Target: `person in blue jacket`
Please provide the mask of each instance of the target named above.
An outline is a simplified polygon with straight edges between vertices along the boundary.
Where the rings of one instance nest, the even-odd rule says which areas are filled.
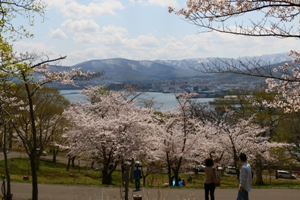
[[[138,164],[135,165],[136,167],[134,171],[135,186],[135,191],[139,191],[140,189],[140,179],[142,178],[141,169],[140,169]]]

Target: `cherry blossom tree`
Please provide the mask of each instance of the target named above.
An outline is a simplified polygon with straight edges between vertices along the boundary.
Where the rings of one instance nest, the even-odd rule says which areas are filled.
[[[299,28],[292,23],[296,21],[299,14],[299,2],[292,0],[279,1],[259,0],[255,1],[241,0],[186,0],[186,7],[175,11],[174,8],[169,7],[169,12],[175,12],[176,14],[184,16],[187,21],[197,26],[205,29],[211,31],[247,36],[261,36],[286,37],[286,38],[290,37],[299,38]],[[250,18],[247,18],[251,13],[261,18],[255,21]],[[247,16],[243,18],[242,16]]]
[[[293,0],[281,1],[276,1],[260,0],[256,1],[236,0],[232,1],[226,0],[216,1],[204,0],[187,0],[186,7],[176,10],[170,7],[168,12],[173,12],[178,15],[182,16],[189,22],[199,27],[204,31],[213,31],[222,33],[246,36],[259,37],[297,38],[300,38],[297,17],[299,15],[298,8],[300,6],[299,2]],[[299,82],[299,78],[292,73],[293,70],[287,70],[296,67],[292,64],[287,64],[278,68],[278,70],[284,75],[275,72],[271,66],[266,66],[266,63],[262,63],[258,60],[254,58],[246,61],[239,60],[238,63],[232,63],[231,61],[221,60],[221,64],[215,63],[214,68],[207,67],[203,70],[210,73],[224,73],[224,72],[241,74],[268,78],[273,79],[292,82]],[[299,52],[291,50],[289,55],[298,63],[299,59]],[[253,14],[257,16],[255,21],[250,18]]]
[[[264,133],[270,128],[268,127],[263,127],[259,124],[255,123],[254,116],[247,119],[236,119],[235,123],[224,121],[218,124],[218,131],[214,134],[207,135],[206,138],[211,142],[204,143],[203,146],[208,146],[205,148],[208,152],[217,163],[221,163],[221,165],[231,165],[237,168],[237,178],[239,177],[238,162],[238,157],[241,152],[246,153],[249,159],[255,169],[256,175],[256,184],[260,185],[264,184],[262,174],[262,161],[273,161],[271,154],[272,150],[278,148],[285,148],[287,145],[284,143],[279,143],[272,141],[271,136]]]
[[[231,163],[238,169],[238,159],[239,153],[243,152],[247,152],[248,156],[253,158],[253,149],[257,151],[255,143],[264,144],[265,141],[268,141],[269,138],[260,136],[265,130],[258,125],[251,122],[251,119],[247,120],[241,119],[234,124],[230,123],[221,123],[219,127],[220,127],[220,131],[217,135],[217,139],[219,144],[227,155],[227,160],[228,158],[228,164]]]
[[[272,161],[270,154],[271,150],[276,147],[285,147],[285,145],[281,143],[275,143],[273,137],[277,130],[277,125],[279,120],[283,116],[279,109],[267,108],[262,105],[253,104],[253,101],[260,102],[266,99],[271,99],[272,95],[264,94],[266,93],[261,94],[261,90],[253,92],[251,96],[238,92],[234,93],[236,98],[232,100],[224,99],[217,99],[209,108],[205,107],[200,107],[199,109],[193,108],[198,112],[193,112],[194,115],[201,119],[205,118],[219,129],[212,134],[208,134],[201,137],[207,140],[202,140],[202,144],[198,146],[204,147],[201,152],[205,155],[208,155],[215,160],[216,165],[226,166],[231,165],[237,167],[238,156],[240,152],[243,152],[249,154],[250,159],[255,168],[256,176],[256,184],[260,185],[264,184],[262,176],[263,164]],[[223,109],[224,112],[216,112]],[[200,159],[198,163],[202,163]],[[200,158],[204,156],[203,155],[198,157]]]
[[[36,165],[36,169],[39,170],[39,157],[46,148],[50,146],[53,141],[55,137],[60,137],[63,132],[63,129],[66,123],[62,116],[63,110],[67,108],[69,104],[69,101],[63,97],[60,93],[58,89],[54,88],[43,87],[35,92],[35,93],[32,97],[33,105],[34,103],[35,118],[37,130],[37,148],[39,149],[37,159]],[[25,147],[25,151],[27,147],[33,148],[31,146],[31,138],[32,136],[30,132],[30,116],[28,111],[26,108],[29,106],[25,103],[19,105],[20,108],[14,108],[19,111],[14,114],[14,122],[22,132],[19,132],[19,137],[17,137],[20,146],[23,146],[22,141],[26,141],[27,145]],[[16,101],[20,102],[26,102],[26,95],[23,85],[17,84],[12,90],[13,90],[11,95],[16,97]]]
[[[102,184],[111,184],[112,179],[111,176],[118,164],[127,160],[138,159],[141,155],[144,158],[151,156],[151,148],[153,148],[151,140],[153,140],[154,126],[151,110],[136,107],[131,97],[124,97],[125,93],[119,92],[113,92],[107,91],[103,92],[102,87],[91,87],[83,91],[90,103],[78,103],[66,111],[65,115],[70,121],[72,125],[64,136],[67,140],[65,145],[72,155],[80,155],[88,158],[92,158],[101,163],[102,171]]]
[[[170,7],[168,12],[175,12],[176,15],[184,16],[187,21],[201,28],[205,31],[213,31],[230,34],[258,37],[298,38],[300,37],[297,16],[299,16],[299,9],[300,3],[294,0],[280,1],[274,1],[260,0],[256,1],[236,0],[232,1],[226,0],[217,1],[203,0],[187,0],[186,7],[178,10]],[[234,73],[267,78],[267,82],[269,89],[278,92],[278,96],[268,105],[278,107],[284,107],[287,112],[297,112],[299,108],[299,95],[298,93],[299,75],[297,63],[299,63],[299,51],[291,50],[288,56],[293,57],[293,62],[285,64],[274,69],[272,66],[268,66],[255,59],[233,63],[229,61],[224,61],[219,65],[215,63],[215,68],[206,67],[203,71],[210,73]],[[251,17],[247,18],[250,14],[254,14],[259,18],[255,22]]]
[[[195,162],[194,158],[198,153],[199,141],[202,140],[201,133],[206,132],[210,132],[211,127],[204,124],[198,119],[193,117],[190,113],[190,108],[191,100],[196,94],[181,93],[183,94],[176,94],[176,98],[178,103],[178,109],[162,112],[161,117],[159,121],[159,125],[157,129],[157,138],[159,138],[157,144],[157,156],[166,164],[168,172],[169,185],[173,185],[173,178],[175,181],[175,185],[178,186],[179,184],[179,173],[183,163],[189,162]]]
[[[280,1],[276,1],[260,0],[256,1],[236,0],[232,1],[226,0],[216,1],[204,0],[187,0],[186,7],[178,10],[170,7],[168,12],[173,12],[178,15],[183,16],[189,22],[201,28],[205,31],[213,31],[230,34],[247,36],[260,37],[300,38],[297,16],[299,16],[299,9],[300,3],[294,0]],[[220,65],[216,64],[214,68],[207,67],[204,71],[211,73],[222,73],[227,72],[268,78],[267,82],[271,90],[275,89],[287,99],[288,103],[295,104],[293,99],[296,93],[290,89],[296,86],[299,81],[298,67],[294,64],[299,63],[299,52],[291,50],[289,54],[293,59],[293,63],[287,63],[281,66],[276,69],[261,62],[255,58],[250,60],[233,63],[229,61],[223,61]],[[255,21],[249,16],[254,14],[257,16]],[[279,102],[274,102],[274,105],[283,104]],[[288,106],[287,110],[295,109]]]
[[[10,76],[11,82],[5,82],[5,84],[13,87],[15,82],[21,82],[24,87],[24,92],[27,97],[20,102],[11,102],[13,103],[8,105],[14,108],[14,113],[21,112],[28,112],[29,119],[26,130],[30,132],[31,136],[28,141],[24,137],[24,129],[21,129],[19,125],[14,123],[14,127],[17,134],[21,139],[23,145],[30,159],[31,172],[32,178],[32,199],[38,199],[38,186],[36,168],[39,155],[36,150],[39,147],[37,143],[39,139],[38,135],[37,124],[36,108],[34,104],[34,96],[45,84],[53,82],[60,82],[63,84],[69,84],[76,85],[73,80],[81,80],[93,78],[102,75],[98,72],[82,72],[81,69],[73,69],[69,72],[63,71],[51,71],[49,64],[52,63],[54,64],[61,60],[67,58],[64,56],[52,59],[48,56],[44,54],[33,54],[29,53],[21,54],[17,54],[13,52],[12,47],[1,38],[3,56],[0,75],[6,79]],[[34,74],[36,73],[40,74],[40,80],[34,80]],[[0,97],[4,102],[8,98],[5,94]],[[16,101],[16,99],[11,96],[12,100]],[[6,94],[6,89],[2,92]],[[17,104],[20,106],[15,106]]]
[[[58,71],[53,73],[49,69],[49,65],[66,58],[65,56],[60,56],[57,58],[50,58],[48,55],[44,54],[29,53],[17,54],[13,52],[12,47],[3,37],[7,36],[10,40],[14,41],[24,37],[28,38],[34,35],[24,28],[24,23],[18,23],[22,25],[17,25],[14,20],[19,17],[27,21],[29,25],[33,26],[37,15],[44,19],[46,3],[42,0],[9,0],[0,2],[1,17],[0,22],[0,30],[1,34],[0,41],[1,60],[0,71],[1,86],[6,86],[1,88],[4,95],[0,97],[0,102],[8,102],[8,99],[11,99],[11,104],[7,104],[11,107],[16,108],[16,112],[18,111],[18,107],[14,103],[15,98],[6,96],[6,89],[14,85],[15,82],[19,82],[23,83],[27,97],[26,101],[18,103],[23,106],[20,106],[19,109],[26,109],[30,117],[30,123],[28,127],[32,135],[31,145],[26,147],[27,141],[22,140],[22,141],[30,159],[31,172],[32,178],[32,199],[37,200],[38,198],[37,175],[35,170],[37,158],[36,150],[37,146],[37,136],[35,108],[32,98],[37,90],[38,90],[45,84],[57,81],[61,82],[64,84],[74,84],[73,80],[79,78],[90,77],[98,74],[88,73],[84,73],[79,69],[74,69],[69,72]],[[39,73],[43,74],[43,78],[38,81],[34,79],[33,73]],[[15,130],[20,137],[22,132],[17,125],[13,123]],[[7,108],[0,111],[5,111],[6,116],[13,117],[8,111],[12,110]],[[6,195],[4,199],[11,199],[11,195]],[[10,122],[14,122],[14,121],[9,118]],[[5,82],[1,82],[4,78]]]
[[[8,99],[0,99],[0,106],[1,104],[0,111],[0,134],[2,139],[1,140],[1,148],[3,151],[5,167],[5,176],[6,182],[4,186],[5,190],[3,191],[4,199],[10,199],[12,198],[10,181],[11,183],[10,171],[8,163],[8,158],[7,154],[8,150],[7,146],[9,136],[11,141],[12,139],[12,126],[11,119],[9,113],[7,109],[9,103],[11,103],[11,99],[7,98]],[[2,93],[1,91],[0,94]]]
[[[300,36],[299,25],[299,9],[300,3],[294,0],[278,1],[260,0],[256,1],[240,0],[216,0],[212,1],[208,0],[186,0],[186,7],[178,10],[170,7],[168,12],[173,12],[178,15],[182,16],[189,22],[200,28],[204,31],[213,31],[222,33],[246,36],[259,37],[293,38],[298,39]],[[299,90],[299,70],[298,66],[300,57],[300,53],[295,50],[291,50],[287,56],[291,57],[293,61],[284,64],[275,68],[255,58],[244,61],[240,60],[235,63],[221,59],[219,63],[212,63],[214,66],[203,65],[205,69],[198,70],[208,73],[233,73],[266,78],[266,82],[268,86],[267,92],[274,92],[278,94],[273,99],[264,101],[264,106],[279,108],[283,108],[287,113],[298,112],[300,99]],[[251,15],[257,16],[253,21]]]
[[[13,60],[11,56],[12,48],[8,43],[4,41],[2,37],[0,37],[0,49],[1,55],[0,76],[0,103],[1,107],[0,111],[1,115],[1,125],[0,123],[1,131],[1,135],[3,139],[1,143],[4,144],[0,146],[3,148],[3,152],[5,164],[5,175],[6,181],[5,185],[6,191],[3,191],[4,199],[9,200],[12,198],[10,182],[10,171],[8,166],[7,147],[7,140],[8,134],[12,137],[12,124],[13,126],[11,115],[11,107],[16,106],[14,103],[14,97],[7,95],[6,91],[10,89],[13,84],[12,80],[14,76],[5,69],[11,62]]]

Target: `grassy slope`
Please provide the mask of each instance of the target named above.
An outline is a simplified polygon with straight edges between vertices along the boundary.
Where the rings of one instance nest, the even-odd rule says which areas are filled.
[[[96,185],[101,186],[101,171],[94,170],[89,168],[76,166],[68,171],[66,171],[67,165],[60,163],[55,164],[48,161],[40,161],[40,169],[38,173],[38,179],[39,183],[56,184],[66,184],[73,185],[71,184],[88,185]],[[14,182],[30,182],[30,177],[29,180],[23,180],[23,176],[30,176],[30,168],[28,159],[20,158],[9,159],[9,164],[11,175],[11,180]],[[295,180],[281,179],[275,180],[274,176],[270,176],[266,175],[265,184],[264,186],[257,186],[253,185],[254,188],[300,188],[300,179]],[[163,184],[168,182],[167,175],[165,174],[154,174],[147,177],[146,182],[146,187],[161,187]],[[235,175],[222,175],[221,178],[221,188],[235,188],[239,185]],[[204,180],[204,176],[203,172],[198,174],[192,174],[193,182],[186,185],[187,188],[203,188]],[[113,173],[113,186],[117,187],[121,186],[121,171],[117,171]],[[0,170],[4,173],[4,161],[0,161]],[[182,180],[187,180],[189,174],[180,174]],[[132,183],[130,183],[130,187],[134,187]],[[255,183],[255,178],[252,182]]]

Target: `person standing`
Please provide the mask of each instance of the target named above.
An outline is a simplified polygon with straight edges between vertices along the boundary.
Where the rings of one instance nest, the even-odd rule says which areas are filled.
[[[204,167],[205,175],[205,180],[204,184],[205,194],[205,200],[209,200],[209,194],[211,199],[212,200],[214,200],[214,195],[215,187],[216,187],[213,180],[214,167],[213,169],[214,161],[211,159],[213,158],[209,158],[205,159],[205,169]]]
[[[188,183],[192,183],[192,176],[190,174],[188,178]]]
[[[242,165],[240,171],[239,182],[239,186],[237,198],[236,200],[249,200],[249,195],[248,193],[250,192],[252,184],[252,170],[250,165],[247,161],[247,157],[246,154],[240,152],[239,159],[242,163]]]
[[[139,191],[140,189],[140,180],[142,176],[141,171],[138,164],[135,165],[136,167],[134,171],[135,186],[135,191]]]

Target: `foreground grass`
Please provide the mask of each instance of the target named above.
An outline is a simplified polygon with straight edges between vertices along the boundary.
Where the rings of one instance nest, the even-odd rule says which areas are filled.
[[[39,183],[54,184],[62,184],[71,185],[75,184],[88,185],[99,185],[101,182],[101,172],[93,170],[88,170],[82,167],[75,166],[74,168],[70,167],[69,171],[67,171],[67,165],[62,163],[53,163],[48,161],[40,160],[40,168],[37,173],[38,175],[38,179]],[[30,182],[30,180],[24,180],[23,179],[24,176],[29,176],[30,179],[31,173],[29,160],[24,158],[16,158],[12,159],[9,159],[9,165],[11,177],[11,181],[20,182]],[[0,170],[4,173],[4,161],[0,161]]]
[[[101,172],[90,168],[76,166],[73,168],[71,167],[67,172],[67,165],[62,163],[57,163],[55,164],[51,162],[40,160],[40,168],[38,172],[38,179],[39,183],[49,184],[78,185],[84,185],[107,186],[101,184],[102,177]],[[9,165],[11,177],[11,181],[16,182],[31,182],[30,171],[30,167],[29,160],[25,158],[15,158],[9,160]],[[274,176],[266,176],[265,185],[261,186],[256,186],[254,183],[253,188],[300,188],[300,182],[299,177],[297,180],[281,179],[275,179]],[[161,187],[168,182],[167,174],[161,174],[160,173],[149,175],[146,179],[146,187]],[[238,187],[238,183],[236,175],[222,175],[221,178],[221,188],[234,188]],[[192,183],[187,183],[186,188],[203,188],[205,178],[203,173],[197,174],[192,174],[193,179]],[[112,176],[112,186],[119,187],[121,186],[121,171],[115,171]],[[0,161],[0,169],[3,174],[4,172],[4,161]],[[187,180],[189,175],[187,174],[180,174],[181,179]],[[28,176],[30,180],[23,180],[23,176]],[[130,187],[134,187],[132,183],[130,183]],[[252,182],[255,183],[255,178]]]

